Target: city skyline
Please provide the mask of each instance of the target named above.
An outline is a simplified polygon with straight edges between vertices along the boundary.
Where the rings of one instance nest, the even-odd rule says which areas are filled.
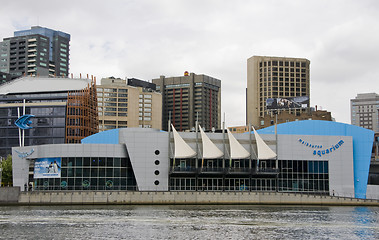
[[[247,2],[209,1],[205,2],[195,1],[188,2],[184,1],[115,1],[110,4],[98,1],[78,3],[58,3],[53,6],[47,1],[19,1],[7,3],[0,11],[0,38],[10,37],[14,31],[24,30],[37,25],[69,33],[71,37],[70,48],[70,72],[78,77],[80,73],[94,75],[99,79],[110,76],[136,78],[150,81],[162,75],[169,77],[182,75],[186,71],[212,76],[221,80],[222,117],[226,112],[226,126],[245,125],[245,93],[247,82],[247,59],[255,55],[268,56],[305,58],[310,60],[311,105],[332,112],[332,116],[339,122],[350,123],[350,100],[359,93],[378,92],[378,85],[375,80],[379,78],[378,62],[375,54],[378,50],[379,31],[378,16],[379,4],[374,1],[313,1]]]

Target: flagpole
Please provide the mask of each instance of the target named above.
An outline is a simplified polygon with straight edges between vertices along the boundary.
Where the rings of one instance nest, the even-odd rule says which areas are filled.
[[[18,128],[19,132],[19,142],[20,148],[22,146],[21,133],[21,128]],[[17,107],[18,117],[19,119],[20,117],[20,111],[19,107]]]
[[[22,147],[24,147],[25,134],[25,130],[23,128],[22,133]],[[23,99],[23,117],[25,114],[25,99]]]

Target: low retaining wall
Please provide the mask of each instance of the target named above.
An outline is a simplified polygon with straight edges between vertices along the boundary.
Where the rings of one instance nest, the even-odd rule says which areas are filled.
[[[335,205],[342,206],[346,205],[375,206],[379,206],[379,200],[370,200],[340,197],[312,195],[288,193],[266,192],[138,192],[116,191],[76,191],[64,192],[60,191],[54,192],[50,191],[48,192],[20,192],[19,197],[18,204],[27,205],[55,205],[112,204],[124,204],[128,205],[137,204],[142,204],[151,205],[158,204],[162,205],[207,204],[214,204],[255,205],[323,205]]]
[[[19,200],[20,191],[20,187],[0,187],[0,204],[5,203],[17,203]]]

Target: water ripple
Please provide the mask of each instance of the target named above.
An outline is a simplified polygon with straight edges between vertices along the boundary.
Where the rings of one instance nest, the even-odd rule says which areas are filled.
[[[379,208],[371,207],[310,207],[254,206],[49,206],[33,206],[31,207],[0,207],[0,239],[155,239],[284,239],[379,239]]]

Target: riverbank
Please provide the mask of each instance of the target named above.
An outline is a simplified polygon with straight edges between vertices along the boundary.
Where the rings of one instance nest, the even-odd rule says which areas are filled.
[[[113,205],[174,205],[222,205],[309,205],[342,206],[379,206],[379,200],[361,199],[333,196],[326,196],[290,193],[266,192],[147,192],[125,191],[44,191],[20,192],[19,188],[0,188],[0,205],[107,205],[105,204]]]

